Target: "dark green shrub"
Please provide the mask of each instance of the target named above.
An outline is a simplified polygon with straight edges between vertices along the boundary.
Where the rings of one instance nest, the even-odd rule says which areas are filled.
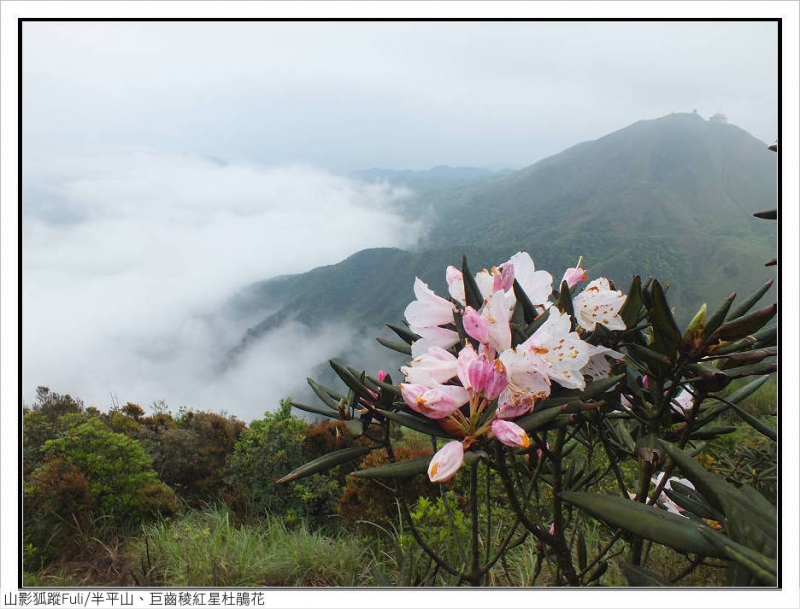
[[[275,481],[305,462],[303,444],[308,425],[305,421],[292,415],[289,404],[285,402],[277,412],[268,412],[262,419],[254,421],[241,434],[226,464],[227,480],[232,486],[228,499],[237,516],[244,519],[263,517],[266,513],[279,514],[290,520],[300,517],[304,512],[303,502],[293,491],[291,485],[276,486]]]
[[[46,441],[42,449],[46,459],[60,459],[70,462],[86,477],[94,506],[100,515],[124,522],[138,521],[149,515],[153,509],[143,509],[141,502],[143,489],[160,484],[157,474],[152,468],[152,461],[138,442],[113,431],[96,417],[69,429],[64,436]],[[170,505],[166,504],[162,507],[169,509]],[[169,491],[165,491],[165,496],[169,495]]]

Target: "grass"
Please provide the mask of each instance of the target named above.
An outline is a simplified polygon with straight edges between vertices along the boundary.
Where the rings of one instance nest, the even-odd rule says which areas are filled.
[[[131,546],[132,560],[140,565],[138,578],[142,586],[285,586],[302,587],[325,586],[355,586],[368,584],[362,574],[369,571],[371,557],[357,539],[342,535],[333,537],[311,531],[304,525],[290,531],[279,519],[271,518],[251,526],[236,526],[225,507],[213,506],[201,511],[190,511],[173,520],[147,526]]]

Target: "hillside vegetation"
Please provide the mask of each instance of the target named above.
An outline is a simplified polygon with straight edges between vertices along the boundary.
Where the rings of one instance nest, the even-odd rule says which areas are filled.
[[[765,144],[734,125],[684,113],[636,123],[592,142],[584,142],[517,172],[483,175],[478,170],[413,172],[365,171],[363,177],[418,184],[418,196],[407,203],[406,212],[413,215],[423,209],[435,218],[428,242],[416,252],[382,248],[361,251],[339,263],[300,274],[259,282],[241,291],[232,302],[232,310],[244,317],[262,313],[261,321],[253,325],[231,357],[266,332],[292,319],[311,325],[334,318],[373,332],[385,322],[399,322],[404,304],[412,298],[413,277],[418,276],[438,293],[446,293],[442,269],[451,264],[459,265],[465,254],[474,270],[507,258],[518,251],[529,251],[539,268],[564,269],[574,265],[580,255],[591,276],[606,276],[624,289],[635,274],[655,277],[668,285],[677,320],[687,322],[705,300],[711,308],[735,290],[750,293],[774,274],[763,264],[774,256],[776,241],[775,226],[752,217],[753,213],[775,207],[777,196],[776,157]],[[444,175],[437,189],[435,178]]]

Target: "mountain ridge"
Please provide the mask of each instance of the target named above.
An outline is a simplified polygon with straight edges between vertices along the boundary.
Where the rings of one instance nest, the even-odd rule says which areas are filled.
[[[697,114],[675,113],[660,118],[639,121],[603,137],[578,144],[508,175],[494,175],[468,183],[440,186],[439,195],[420,196],[413,206],[429,206],[437,218],[425,247],[410,252],[387,247],[361,251],[340,262],[297,275],[258,282],[241,291],[235,300],[240,311],[264,311],[265,317],[250,328],[233,356],[270,329],[291,320],[313,325],[328,319],[345,319],[367,329],[398,321],[407,303],[413,299],[413,277],[418,276],[440,294],[445,294],[444,269],[449,264],[459,265],[466,254],[472,271],[504,261],[517,251],[530,251],[537,267],[551,271],[555,280],[582,255],[591,277],[606,275],[625,291],[633,275],[652,275],[671,285],[670,299],[679,320],[688,320],[703,301],[712,307],[733,291],[748,292],[775,275],[762,265],[776,254],[775,225],[752,217],[753,212],[774,208],[777,197],[776,158],[767,145],[734,125],[705,120]]]

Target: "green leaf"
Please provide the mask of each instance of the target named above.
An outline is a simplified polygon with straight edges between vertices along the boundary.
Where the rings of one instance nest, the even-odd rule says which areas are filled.
[[[570,405],[580,403],[580,392],[577,390],[564,390],[560,395],[547,398],[536,403],[535,408],[536,412],[542,411],[555,408],[558,409],[562,409]]]
[[[641,294],[642,301],[644,306],[647,311],[651,310],[653,305],[651,293],[651,287],[654,280],[652,276],[646,278],[642,285]]]
[[[670,547],[680,552],[690,552],[706,556],[721,557],[721,552],[700,534],[697,525],[688,519],[658,508],[620,497],[594,493],[565,491],[560,494],[563,500],[579,508],[615,528],[621,528],[638,536]]]
[[[682,336],[667,302],[663,288],[658,281],[654,280],[651,287],[652,307],[650,314],[650,321],[652,325],[654,341],[651,349],[673,360],[682,341]]]
[[[727,374],[714,365],[709,365],[696,363],[687,366],[687,371],[693,375],[686,379],[685,382],[695,384],[706,391],[719,390],[729,385],[730,379]]]
[[[777,220],[777,209],[769,210],[754,213],[753,216],[760,219]]]
[[[399,343],[395,341],[390,341],[381,337],[376,337],[377,342],[386,347],[397,352],[405,354],[410,356],[412,352],[411,351],[411,347],[407,344],[403,343]]]
[[[290,403],[292,407],[314,414],[322,415],[323,416],[333,418],[337,418],[337,413],[332,412],[330,409],[324,409],[320,407],[311,406],[298,403],[291,401]]]
[[[569,288],[565,280],[561,284],[557,304],[558,308],[563,312],[569,314],[571,321],[571,330],[575,330],[575,314],[572,299]]]
[[[409,329],[407,327],[386,322],[386,326],[388,327],[393,331],[404,341],[410,345],[421,337]]]
[[[543,426],[553,420],[561,414],[561,408],[550,408],[550,409],[539,411],[532,414],[526,415],[515,420],[515,423],[527,432],[533,431]]]
[[[753,543],[767,542],[767,546],[775,542],[776,519],[775,508],[762,498],[756,499],[745,491],[729,483],[722,478],[707,471],[688,454],[672,444],[662,441],[662,445],[670,457],[683,473],[695,486],[715,509],[726,516],[732,525],[738,516],[758,528],[761,535],[754,534],[750,536]],[[740,537],[737,541],[744,542]]]
[[[731,379],[743,378],[749,376],[758,376],[772,373],[777,371],[777,362],[760,362],[733,368],[728,368],[724,370],[725,374]]]
[[[718,521],[725,517],[715,510],[707,500],[695,489],[685,485],[676,480],[672,480],[670,484],[671,489],[664,488],[663,492],[678,505],[683,508],[701,518],[705,518]]]
[[[625,324],[626,328],[630,329],[636,325],[640,319],[642,304],[643,304],[641,290],[641,279],[639,275],[634,276],[628,291],[625,301],[620,309],[619,314]]]
[[[721,325],[710,337],[710,341],[729,341],[743,338],[752,334],[761,328],[774,317],[777,311],[777,304],[773,304],[757,310],[745,316],[736,318]]]
[[[576,543],[578,566],[581,571],[585,570],[587,566],[587,551],[584,537],[582,531],[579,530],[578,533]]]
[[[364,386],[362,381],[357,378],[348,368],[331,359],[329,362],[331,366],[343,382],[358,396],[371,400],[374,398]]]
[[[477,312],[483,305],[483,297],[473,275],[468,267],[466,255],[464,255],[462,259],[462,272],[465,291],[465,300],[467,305],[473,307]]]
[[[379,413],[388,419],[400,425],[429,436],[442,437],[450,437],[437,423],[429,419],[415,416],[401,412],[393,412],[385,410],[379,410]]]
[[[729,314],[725,321],[731,321],[743,316],[756,304],[771,287],[775,280],[770,279],[747,298]]]
[[[742,545],[708,527],[698,527],[700,534],[708,540],[722,554],[721,558],[725,558],[741,565],[760,582],[767,586],[777,586],[777,561],[773,558],[764,555]]]
[[[661,378],[665,376],[666,372],[672,365],[674,361],[670,357],[643,346],[636,344],[627,344],[623,347],[633,361],[644,365],[644,371],[657,378]]]
[[[339,411],[339,405],[342,400],[344,400],[345,397],[317,383],[312,378],[307,378],[308,383],[316,395],[328,406],[337,412]]]
[[[627,375],[623,374],[593,381],[586,386],[580,397],[583,399],[590,399],[598,397],[609,390],[620,382]]]
[[[370,447],[348,447],[322,456],[307,463],[278,480],[275,484],[281,484],[300,479],[321,472],[329,470],[337,466],[354,460],[366,454],[373,449]]]
[[[756,340],[752,347],[755,348],[772,347],[777,345],[777,325],[774,325],[763,328],[751,336]]]
[[[530,324],[536,319],[538,312],[526,293],[516,279],[513,281],[513,289],[516,299],[515,314],[518,309],[521,309],[523,319],[525,324]]]
[[[620,567],[630,586],[641,587],[670,587],[675,585],[662,578],[652,571],[643,567],[631,564],[632,563],[622,562]]]
[[[722,324],[737,294],[733,293],[723,301],[720,305],[708,318],[705,325],[705,335],[707,338],[711,336],[716,329]]]
[[[377,478],[406,478],[426,472],[433,455],[400,461],[364,470],[353,472],[350,475],[355,477],[372,479]]]
[[[730,404],[733,408],[744,421],[754,429],[771,440],[775,442],[777,441],[777,434],[776,430],[745,411],[740,407],[734,404]]]
[[[771,325],[763,328],[753,334],[732,342],[718,345],[713,345],[710,351],[711,355],[716,356],[725,355],[750,349],[758,349],[766,347],[774,347],[777,343],[777,325]]]
[[[768,375],[764,375],[750,382],[734,391],[728,396],[723,399],[715,396],[709,396],[713,399],[718,399],[727,403],[735,404],[739,403],[754,393],[764,385],[770,378]]]
[[[368,377],[375,385],[377,387],[383,392],[389,393],[399,398],[402,398],[402,393],[400,387],[396,385],[390,383],[378,381],[378,380],[371,377]]]
[[[614,431],[619,444],[627,449],[631,454],[635,449],[635,442],[626,425],[623,421],[618,421]]]
[[[777,356],[778,352],[777,347],[770,347],[772,348],[754,349],[749,351],[737,352],[726,354],[720,358],[724,363],[725,366],[732,367],[734,363],[745,362],[759,362],[767,358]]]
[[[735,426],[716,426],[714,427],[706,427],[701,430],[696,431],[690,434],[690,439],[695,440],[711,440],[717,438],[722,435],[735,432],[738,428]]]
[[[608,562],[604,560],[600,562],[596,569],[587,575],[585,580],[585,584],[589,584],[597,580],[605,574],[608,568]]]

